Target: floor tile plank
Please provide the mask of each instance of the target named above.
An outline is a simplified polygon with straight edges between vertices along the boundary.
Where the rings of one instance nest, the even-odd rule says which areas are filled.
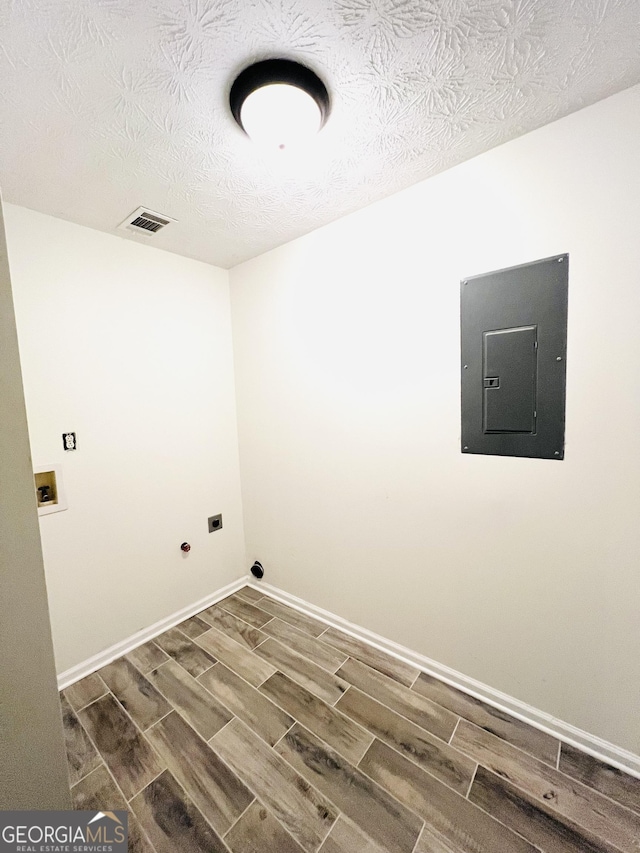
[[[356,687],[444,741],[448,741],[454,730],[459,718],[448,710],[406,687],[353,659],[349,659],[335,674]]]
[[[584,830],[568,821],[538,800],[512,785],[506,780],[480,766],[476,775],[468,798],[494,817],[512,828],[546,853],[617,853],[616,848],[596,839]]]
[[[260,609],[272,615],[317,638],[326,630],[327,625],[280,602],[267,597],[263,597],[259,604]]]
[[[338,702],[335,707],[381,740],[398,751],[465,797],[477,765],[474,761],[416,725],[352,686]]]
[[[322,641],[332,646],[373,669],[408,687],[412,685],[419,673],[418,669],[383,652],[330,626],[321,637]]]
[[[584,828],[594,836],[615,845],[624,853],[637,853],[640,836],[640,816],[624,808],[591,789],[555,770],[543,762],[512,746],[508,743],[465,720],[460,721],[451,744],[476,760],[484,767],[507,779],[533,797],[546,804],[550,809]]]
[[[251,652],[245,647],[231,639],[225,634],[212,627],[209,631],[197,638],[196,642],[230,669],[254,686],[257,687],[275,672],[275,667]]]
[[[493,734],[504,739],[527,752],[554,766],[558,755],[558,740],[546,733],[536,729],[521,721],[425,673],[421,673],[413,686],[414,691]]]
[[[102,757],[127,799],[131,798],[164,769],[158,757],[135,726],[129,717],[111,694],[107,694],[79,712],[80,720],[92,739]]]
[[[182,622],[177,626],[179,630],[191,639],[193,639],[205,632],[210,626],[198,614]]]
[[[200,683],[234,714],[272,747],[295,722],[291,717],[264,695],[222,664],[218,664],[198,678]]]
[[[243,587],[235,593],[239,597],[243,598],[250,603],[257,605],[260,600],[264,597],[264,593],[249,586]]]
[[[63,694],[61,696],[62,717],[70,785],[73,785],[100,765],[102,761],[76,714]]]
[[[184,720],[178,713],[172,712],[147,732],[147,738],[163,759],[168,769],[203,815],[221,836],[226,832],[253,800],[254,796],[238,778]]]
[[[216,663],[216,659],[195,644],[177,628],[172,628],[154,639],[155,644],[185,669],[192,677],[196,678]]]
[[[121,658],[106,666],[101,671],[102,677],[111,691],[140,728],[144,730],[170,712],[171,706],[144,676],[126,658]]]
[[[267,635],[231,613],[215,605],[206,610],[201,614],[202,620],[207,621],[207,627],[214,627],[236,642],[251,650],[265,640]]]
[[[317,639],[281,620],[276,617],[270,622],[263,626],[263,631],[270,636],[293,649],[321,667],[333,673],[347,660],[348,656]]]
[[[148,641],[130,652],[125,657],[138,668],[143,675],[156,668],[170,658],[152,641]]]
[[[135,815],[128,806],[105,765],[101,763],[99,767],[71,789],[73,807],[77,810],[106,811],[126,810],[128,814],[128,853],[155,853],[154,849],[140,825]]]
[[[113,778],[101,760],[99,766],[80,781],[71,787],[72,805],[75,810],[128,810],[127,804],[122,793],[117,787]]]
[[[223,600],[218,603],[217,607],[223,609],[241,619],[245,622],[259,629],[272,618],[271,614],[262,610],[239,597],[232,595]]]
[[[226,836],[225,841],[234,853],[303,853],[303,850],[279,822],[259,801],[255,800]]]
[[[140,824],[134,812],[129,808],[128,821],[128,853],[157,853]]]
[[[66,688],[63,692],[71,707],[77,712],[87,705],[99,698],[107,692],[107,688],[98,673],[92,673],[74,684]]]
[[[425,820],[427,826],[436,837],[441,837],[458,853],[538,853],[534,847],[445,785],[377,739],[358,765],[364,772]]]
[[[354,823],[389,853],[412,853],[415,844],[422,826],[422,821],[387,792],[315,736],[297,723],[276,746],[276,751],[282,756],[313,785],[325,794]]]
[[[414,853],[461,853],[462,849],[433,831],[425,825],[423,831],[416,847]]]
[[[317,851],[337,816],[333,806],[324,796],[311,786],[287,763],[237,719],[235,719],[212,739],[211,745],[274,814],[303,849],[309,853]]]
[[[229,853],[228,848],[213,829],[209,825],[187,795],[167,770],[152,782],[137,796],[131,801],[131,805],[138,819],[152,841],[157,853]]]
[[[361,759],[374,737],[334,708],[321,700],[281,672],[277,672],[261,686],[260,691],[268,696],[296,720],[321,738],[354,765]]]
[[[385,851],[368,836],[342,815],[340,815],[320,849],[320,853],[385,853]]]
[[[640,780],[577,749],[564,742],[561,747],[559,768],[562,772],[595,789],[630,809],[640,813]]]
[[[329,704],[333,704],[346,690],[348,685],[341,679],[321,668],[293,650],[283,645],[278,641],[270,638],[254,650],[256,654],[287,675],[293,680]]]
[[[227,709],[214,699],[209,692],[174,661],[170,660],[147,676],[165,697],[185,718],[206,741],[225,725],[233,716]]]

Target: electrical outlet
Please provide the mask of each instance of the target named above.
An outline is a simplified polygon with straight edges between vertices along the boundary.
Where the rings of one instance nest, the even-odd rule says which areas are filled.
[[[209,533],[219,530],[223,527],[222,518],[222,514],[219,514],[208,518],[208,529]]]

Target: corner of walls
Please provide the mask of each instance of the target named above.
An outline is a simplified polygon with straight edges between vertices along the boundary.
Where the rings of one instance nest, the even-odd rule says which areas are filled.
[[[69,509],[40,518],[57,669],[62,672],[108,647],[225,586],[245,573],[246,567],[239,475],[235,391],[233,373],[228,272],[194,260],[7,204],[6,222],[27,408],[34,464],[61,464]],[[223,514],[223,529],[209,535],[206,518],[217,513]],[[63,451],[62,432],[77,432],[77,451]],[[188,555],[179,550],[184,540],[192,545]]]

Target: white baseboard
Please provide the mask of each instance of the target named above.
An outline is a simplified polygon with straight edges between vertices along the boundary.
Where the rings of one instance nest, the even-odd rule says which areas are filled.
[[[247,576],[246,585],[263,592],[301,612],[342,631],[472,696],[519,719],[535,728],[548,733],[562,741],[634,776],[640,778],[640,756],[619,747],[463,674],[357,625],[268,584]]]
[[[206,608],[245,586],[262,592],[303,613],[340,630],[482,701],[599,759],[640,779],[640,757],[613,744],[576,727],[463,674],[325,610],[309,603],[265,582],[257,581],[251,576],[243,576],[192,605],[188,606],[58,675],[58,686],[60,690],[65,688]]]
[[[247,584],[247,576],[243,576],[197,602],[178,611],[97,654],[58,675],[58,689],[61,690],[67,687],[131,651],[151,639],[240,589]]]

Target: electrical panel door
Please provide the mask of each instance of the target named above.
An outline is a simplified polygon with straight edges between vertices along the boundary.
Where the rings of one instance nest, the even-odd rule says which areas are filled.
[[[464,279],[461,283],[462,452],[469,453],[562,459],[564,455],[565,380],[568,281],[568,255],[564,254],[524,265]]]

